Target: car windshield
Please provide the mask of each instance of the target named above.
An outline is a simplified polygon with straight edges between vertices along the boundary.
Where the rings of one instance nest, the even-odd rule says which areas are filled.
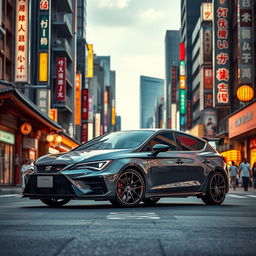
[[[116,132],[104,135],[96,138],[74,149],[75,151],[88,150],[95,150],[114,149],[126,149],[135,148],[139,146],[141,144],[155,132],[153,131],[125,131],[123,132]]]

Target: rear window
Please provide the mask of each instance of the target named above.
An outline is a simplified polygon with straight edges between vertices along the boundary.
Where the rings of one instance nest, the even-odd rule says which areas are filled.
[[[198,151],[203,149],[205,145],[206,144],[202,141],[192,136],[186,135],[187,134],[176,133],[176,138],[179,144],[179,150],[182,151]]]

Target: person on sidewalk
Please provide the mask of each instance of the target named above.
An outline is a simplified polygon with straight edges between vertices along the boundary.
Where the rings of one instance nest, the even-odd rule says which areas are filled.
[[[253,181],[254,189],[256,189],[256,163],[255,161],[252,167],[252,171]]]
[[[234,161],[232,161],[232,163],[230,167],[229,166],[229,170],[231,181],[231,185],[234,191],[236,188],[236,180],[238,173],[238,167],[236,166]]]
[[[250,165],[247,160],[246,157],[243,162],[240,164],[239,169],[239,177],[242,176],[244,191],[248,191],[249,182],[249,178],[252,176],[251,173]]]
[[[21,167],[21,176],[22,182],[21,182],[23,190],[25,187],[25,176],[27,171],[29,170],[30,166],[30,162],[27,158],[26,160],[25,158],[24,163]]]

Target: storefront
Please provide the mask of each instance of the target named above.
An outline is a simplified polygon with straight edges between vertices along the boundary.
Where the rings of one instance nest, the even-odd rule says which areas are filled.
[[[28,98],[11,86],[4,86],[0,85],[0,186],[20,185],[21,181],[21,166],[25,160],[35,161],[39,157],[46,154],[64,152],[70,150],[79,144],[61,129],[63,128],[40,111]],[[51,141],[47,140],[50,136],[54,139]]]
[[[253,102],[239,111],[230,116],[228,120],[229,130],[229,137],[230,141],[234,144],[234,148],[240,156],[241,162],[246,157],[251,165],[256,161],[256,101]]]

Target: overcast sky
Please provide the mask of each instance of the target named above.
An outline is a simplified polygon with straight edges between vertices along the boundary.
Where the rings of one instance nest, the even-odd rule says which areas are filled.
[[[139,80],[141,75],[151,76],[165,79],[164,40],[166,30],[178,30],[180,27],[180,0],[87,0],[87,41],[94,45],[94,52],[98,55],[111,55],[111,69],[116,71],[116,86],[117,114],[121,115],[122,119],[122,130],[139,128]]]

